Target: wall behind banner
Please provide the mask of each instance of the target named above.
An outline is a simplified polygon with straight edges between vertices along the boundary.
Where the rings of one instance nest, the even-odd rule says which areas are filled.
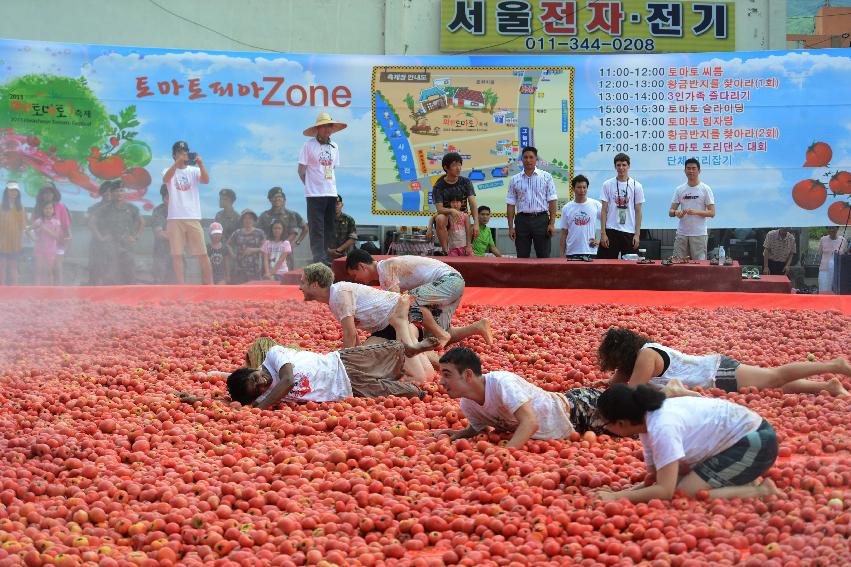
[[[98,0],[41,0],[34,2],[3,0],[0,37],[29,40],[187,49],[272,51],[306,53],[383,54],[439,54],[441,0],[183,0],[179,2],[160,0],[124,0],[113,2]],[[785,48],[785,0],[737,0],[735,4],[736,50],[745,51]]]

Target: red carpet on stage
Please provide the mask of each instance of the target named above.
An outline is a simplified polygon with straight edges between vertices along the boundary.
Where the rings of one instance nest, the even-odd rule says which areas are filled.
[[[851,317],[851,296],[701,292],[684,291],[676,292],[641,290],[610,290],[495,288],[467,287],[461,305],[520,305],[541,304],[560,305],[583,304],[610,304],[712,308],[717,307],[734,307],[764,309],[798,309],[835,310]],[[271,300],[303,300],[298,287],[283,285],[209,286],[114,286],[92,287],[40,287],[34,286],[0,287],[0,300],[43,300],[76,299],[88,301],[104,301],[127,304],[170,301],[177,302]]]

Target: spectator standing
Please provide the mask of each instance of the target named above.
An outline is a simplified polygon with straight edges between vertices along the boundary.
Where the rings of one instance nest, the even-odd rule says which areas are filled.
[[[8,182],[5,187],[2,198],[2,206],[0,206],[0,285],[17,285],[19,276],[18,267],[18,262],[22,248],[22,238],[26,225],[26,214],[22,205],[20,188],[18,182]]]
[[[87,285],[103,285],[106,268],[104,249],[104,244],[105,238],[99,231],[97,227],[97,213],[99,209],[106,205],[111,196],[109,194],[111,186],[116,185],[120,186],[120,181],[116,180],[104,181],[99,188],[99,195],[101,200],[91,206],[87,210],[87,223],[91,236],[89,246],[89,280]]]
[[[495,244],[491,229],[487,225],[489,221],[491,210],[488,206],[482,205],[477,208],[479,229],[478,235],[473,239],[472,244],[473,252],[475,256],[485,256],[488,252],[497,257],[503,256]]]
[[[165,284],[174,283],[174,274],[167,232],[168,198],[168,188],[164,183],[160,189],[162,203],[158,205],[152,210],[150,223],[153,232],[154,242],[152,257],[152,276],[155,284]]]
[[[475,190],[471,180],[460,175],[463,163],[462,156],[456,152],[447,152],[442,159],[442,167],[445,173],[435,182],[432,192],[432,200],[435,206],[437,213],[434,223],[439,244],[445,253],[449,253],[448,234],[448,229],[452,219],[457,223],[460,217],[458,210],[450,208],[449,196],[458,193],[462,194],[462,205],[459,212],[473,216],[473,237],[477,236],[479,232]]]
[[[115,183],[109,189],[108,202],[97,210],[95,221],[100,235],[104,237],[103,244],[105,275],[104,280],[107,285],[131,285],[136,283],[134,247],[144,229],[144,224],[138,208],[126,201],[123,188],[119,183]]]
[[[240,215],[234,208],[234,204],[236,200],[236,194],[232,189],[224,188],[219,191],[219,203],[220,209],[216,214],[214,220],[222,226],[222,237],[224,241],[228,240],[233,232],[241,228]]]
[[[551,242],[557,210],[557,194],[552,176],[547,172],[537,168],[538,152],[535,147],[529,146],[522,149],[523,171],[513,176],[510,182],[506,197],[509,237],[515,241],[517,258],[529,258],[533,243],[537,258],[546,258],[550,256]]]
[[[311,138],[303,146],[299,155],[298,174],[304,185],[307,204],[307,212],[311,251],[314,261],[330,265],[327,250],[332,247],[335,231],[335,214],[337,191],[335,169],[341,165],[338,145],[331,141],[331,135],[346,128],[347,124],[333,120],[328,113],[323,112],[318,115],[315,124],[304,130],[303,134]]]
[[[848,247],[848,243],[844,236],[838,236],[838,226],[831,226],[827,228],[828,234],[822,237],[819,244],[819,252],[820,262],[818,278],[819,294],[832,294],[832,285],[834,266],[834,253],[844,254]]]
[[[276,219],[272,223],[269,233],[268,239],[263,243],[262,250],[264,261],[264,278],[280,281],[288,269],[286,260],[292,251],[290,243],[285,237],[284,223]]]
[[[60,257],[58,252],[64,240],[64,234],[61,224],[55,213],[55,206],[52,200],[46,200],[40,207],[33,212],[34,219],[31,226],[35,241],[34,254],[36,281],[37,285],[60,285],[58,266]]]
[[[343,198],[338,194],[337,199],[335,223],[335,236],[334,247],[328,250],[329,258],[335,259],[346,255],[353,247],[357,239],[357,229],[355,221],[352,217],[343,212]]]
[[[585,176],[580,174],[574,177],[571,182],[574,194],[574,200],[569,202],[563,207],[561,215],[561,239],[560,250],[562,256],[577,258],[596,256],[599,244],[595,232],[601,218],[602,205],[599,201],[587,197],[589,181]]]
[[[605,181],[602,188],[600,200],[602,204],[601,219],[601,236],[598,258],[617,259],[619,255],[637,252],[640,240],[640,233],[642,221],[642,206],[645,200],[642,184],[627,175],[631,166],[630,157],[624,153],[619,153],[613,158],[617,176]]]
[[[207,254],[210,260],[213,274],[213,283],[216,285],[223,285],[229,282],[229,269],[230,259],[228,253],[228,249],[223,242],[223,226],[217,222],[212,222],[209,228],[210,239],[211,243],[207,245]]]
[[[283,223],[285,236],[293,249],[301,243],[307,235],[308,229],[302,217],[298,212],[286,208],[286,196],[281,187],[272,187],[267,193],[267,197],[271,205],[270,209],[261,213],[258,222],[258,226],[268,237],[272,222],[276,219]],[[293,269],[293,258],[291,254],[287,259],[288,269]]]
[[[167,230],[169,239],[176,282],[182,285],[185,280],[183,254],[184,246],[188,246],[189,253],[197,259],[201,270],[202,282],[206,285],[212,284],[212,268],[207,254],[203,229],[200,222],[202,217],[199,190],[200,184],[209,184],[209,176],[200,155],[194,154],[191,161],[187,142],[179,141],[173,145],[172,152],[174,163],[163,173],[163,182],[167,185],[169,194]]]
[[[707,245],[708,239],[707,218],[715,217],[715,204],[713,192],[709,186],[700,181],[700,165],[698,159],[690,158],[685,161],[685,174],[688,182],[679,186],[675,191],[669,211],[669,216],[680,218],[675,238],[673,256],[681,258],[689,257],[694,260],[705,260],[707,256]]]
[[[69,213],[65,205],[61,203],[61,194],[53,183],[48,183],[38,192],[36,200],[36,205],[33,211],[33,221],[35,218],[35,212],[41,209],[43,205],[49,202],[54,203],[54,214],[59,221],[62,229],[62,237],[58,244],[56,252],[58,258],[56,264],[55,268],[57,276],[57,285],[61,284],[63,275],[62,272],[65,251],[70,244],[71,236],[71,222]]]
[[[797,249],[795,238],[791,233],[789,227],[784,227],[767,232],[765,236],[763,254],[763,271],[772,275],[782,275],[786,274],[796,253]]]
[[[262,249],[265,238],[263,231],[255,227],[258,216],[251,209],[244,209],[241,214],[242,228],[234,232],[228,242],[229,254],[233,260],[230,271],[230,283],[239,284],[262,279],[264,271]]]

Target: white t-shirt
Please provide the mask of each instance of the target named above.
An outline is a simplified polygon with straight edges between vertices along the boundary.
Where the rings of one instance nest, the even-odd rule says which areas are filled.
[[[331,285],[330,289],[329,306],[330,310],[338,321],[342,321],[345,317],[353,316],[356,328],[372,333],[382,330],[389,325],[390,316],[399,300],[399,294],[377,289],[364,285],[352,282],[339,282]]]
[[[691,186],[687,183],[678,186],[672,198],[672,203],[678,203],[681,210],[689,209],[702,210],[707,210],[709,205],[715,205],[714,195],[710,187],[702,182],[695,186]],[[677,235],[684,236],[704,236],[708,234],[706,217],[695,215],[687,215],[679,219],[679,224],[677,230]]]
[[[256,401],[263,401],[279,381],[279,371],[287,362],[293,365],[294,388],[282,399],[292,401],[309,401],[322,402],[342,400],[353,396],[350,380],[338,352],[323,354],[287,348],[280,346],[273,346],[266,355],[263,365],[272,376],[272,385]]]
[[[634,234],[636,221],[635,214],[635,205],[644,203],[645,199],[642,184],[631,178],[624,182],[619,182],[616,177],[605,181],[602,187],[600,200],[608,203],[608,207],[606,223],[606,228]]]
[[[691,388],[696,387],[710,388],[715,386],[715,377],[721,361],[721,354],[712,354],[697,356],[689,355],[657,343],[647,343],[641,347],[641,351],[651,347],[667,352],[670,360],[670,365],[662,375],[651,379],[650,384],[663,388],[673,379],[678,379],[687,387]]]
[[[470,399],[462,398],[459,405],[471,427],[479,431],[489,426],[505,431],[515,431],[519,423],[514,414],[524,403],[531,402],[531,409],[538,418],[539,429],[531,438],[538,439],[559,439],[568,437],[574,429],[570,421],[570,410],[566,399],[558,393],[548,392],[528,382],[516,374],[505,371],[494,371],[484,375],[485,383],[485,402],[483,406]]]
[[[820,271],[825,271],[829,270],[829,263],[835,251],[839,251],[840,254],[844,252],[847,248],[847,241],[843,236],[839,236],[833,241],[828,234],[820,238],[820,247],[822,254],[819,267]]]
[[[563,206],[560,224],[560,229],[568,231],[565,250],[566,255],[580,254],[585,255],[597,255],[598,248],[589,246],[589,241],[595,237],[596,230],[600,223],[602,204],[594,199],[588,198],[582,203],[571,201]]]
[[[200,186],[201,172],[199,167],[187,165],[183,168],[176,168],[173,176],[167,185],[169,195],[168,212],[167,219],[181,219],[198,220],[202,219],[199,190]],[[164,177],[168,169],[164,169],[162,173]]]
[[[646,465],[657,470],[672,462],[681,460],[691,467],[729,448],[744,436],[758,429],[763,420],[760,416],[746,407],[721,399],[689,396],[666,399],[661,408],[646,414],[647,433],[640,434]]]
[[[376,265],[380,286],[384,289],[398,289],[402,291],[407,291],[425,284],[433,282],[440,277],[449,273],[459,273],[454,268],[439,260],[423,256],[404,255],[379,261]]]
[[[299,154],[298,163],[306,166],[305,179],[305,197],[337,196],[335,169],[340,166],[339,149],[335,142],[328,144],[321,144],[314,138],[305,142]]]

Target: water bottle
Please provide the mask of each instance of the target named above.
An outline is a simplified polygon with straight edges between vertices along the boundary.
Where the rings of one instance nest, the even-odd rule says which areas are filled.
[[[725,250],[723,246],[719,246],[718,258],[718,262],[719,266],[723,266],[725,264],[726,256]]]

